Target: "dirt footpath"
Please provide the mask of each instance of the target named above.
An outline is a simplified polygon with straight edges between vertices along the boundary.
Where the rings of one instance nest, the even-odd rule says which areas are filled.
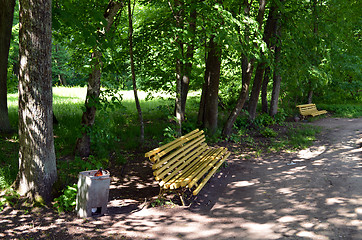
[[[362,239],[362,170],[361,149],[356,145],[356,141],[362,138],[362,118],[356,119],[343,119],[327,118],[309,124],[323,126],[321,135],[313,147],[296,153],[284,153],[280,155],[263,156],[258,159],[242,160],[236,155],[230,156],[230,165],[215,178],[211,182],[201,193],[197,203],[190,208],[182,209],[178,208],[170,209],[151,208],[145,209],[121,216],[113,216],[116,223],[109,226],[109,232],[118,232],[129,237],[170,240],[175,239],[278,239]]]
[[[201,192],[193,204],[188,207],[178,207],[168,208],[164,207],[152,208],[137,204],[134,200],[114,199],[108,203],[109,214],[102,217],[85,220],[81,219],[72,220],[72,216],[60,216],[56,219],[52,216],[43,216],[43,222],[31,217],[33,226],[25,219],[22,227],[10,222],[14,220],[20,221],[21,214],[9,212],[0,218],[0,224],[9,224],[7,229],[0,229],[0,238],[25,236],[20,233],[26,231],[30,233],[42,232],[44,238],[55,239],[60,236],[65,236],[69,239],[80,239],[91,237],[97,239],[117,239],[202,240],[243,239],[362,239],[362,149],[357,145],[357,141],[362,138],[362,118],[352,119],[326,118],[308,124],[322,126],[323,130],[313,147],[294,153],[287,153],[264,155],[256,159],[247,159],[234,154],[229,158],[229,167],[219,172]],[[44,235],[47,230],[49,235]],[[17,233],[11,235],[11,231]]]

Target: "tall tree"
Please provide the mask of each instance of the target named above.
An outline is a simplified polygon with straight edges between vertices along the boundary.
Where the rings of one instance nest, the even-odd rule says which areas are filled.
[[[19,80],[19,171],[16,182],[16,186],[20,195],[26,195],[32,199],[38,201],[49,201],[51,198],[51,188],[57,177],[52,120],[52,102],[51,47],[51,0],[36,0],[32,1],[24,0],[20,0],[20,20],[19,43],[20,67]]]
[[[249,87],[254,67],[255,57],[251,57],[251,60],[246,54],[242,54],[242,85],[236,105],[230,113],[228,118],[225,124],[222,132],[223,136],[228,136],[232,133],[232,128],[238,116],[243,108],[247,98],[248,97]],[[249,17],[252,3],[247,0],[244,0],[243,4],[245,17]],[[249,43],[250,39],[250,27],[247,25],[245,29],[244,40],[240,37],[238,38],[241,45],[244,41]],[[259,8],[259,12],[258,16],[261,16],[262,12],[264,15],[265,8]],[[238,34],[241,36],[241,33]]]
[[[270,116],[273,116],[277,114],[278,110],[278,105],[281,83],[282,78],[281,75],[280,59],[281,53],[281,21],[282,15],[281,10],[279,5],[283,3],[284,0],[279,0],[275,6],[275,18],[273,34],[274,42],[274,47],[275,51],[274,56],[274,62],[273,83],[273,87],[270,106],[270,110],[269,112]]]
[[[182,125],[183,117],[182,112],[182,108],[181,103],[182,105],[182,73],[183,67],[182,60],[184,53],[184,48],[183,44],[182,37],[176,34],[176,42],[179,53],[177,55],[175,61],[176,67],[175,65],[176,71],[176,86],[175,109],[175,115],[177,123],[178,129],[178,135],[181,136]],[[176,27],[181,30],[183,29],[184,16],[184,5],[183,1],[175,0],[174,1],[173,5],[169,0],[168,3],[172,12],[176,23]]]
[[[89,76],[88,81],[87,92],[85,104],[85,110],[83,113],[81,122],[83,131],[82,132],[82,136],[77,140],[75,152],[82,157],[86,157],[90,155],[91,149],[91,140],[89,132],[93,125],[94,125],[97,106],[97,103],[99,99],[100,92],[101,80],[102,56],[99,45],[93,47],[92,60],[93,66],[92,71]],[[116,1],[110,0],[108,5],[104,14],[104,18],[106,19],[106,25],[102,28],[98,30],[100,36],[104,37],[111,27],[114,21],[116,15],[123,5],[122,3]]]
[[[10,124],[8,115],[7,96],[7,71],[9,51],[10,44],[13,19],[15,3],[15,0],[0,0],[0,61],[0,132],[4,132],[7,133],[13,131]]]
[[[207,57],[205,70],[204,81],[200,103],[198,119],[198,122],[202,124],[202,127],[207,128],[211,134],[214,134],[217,128],[218,118],[218,95],[220,78],[221,60],[221,49],[219,45],[214,40],[215,36],[211,36],[208,46],[207,51]]]
[[[249,117],[251,120],[255,119],[256,114],[256,110],[260,92],[261,87],[263,79],[265,68],[266,63],[265,63],[262,58],[261,60],[258,64],[256,69],[255,74],[252,90],[250,97],[249,105],[248,107]],[[258,13],[257,20],[259,24],[259,30],[261,30],[263,25],[263,21],[266,4],[266,0],[259,0],[259,9]],[[260,54],[263,56],[263,53]]]
[[[134,59],[133,50],[133,16],[131,6],[131,2],[132,1],[128,0],[128,9],[129,29],[129,44],[130,60],[131,68],[132,82],[134,95],[136,106],[138,112],[140,124],[140,140],[142,144],[144,141],[144,124],[142,112],[137,92],[136,78],[135,69]]]
[[[188,41],[186,44],[186,50],[184,62],[183,66],[181,86],[181,119],[185,121],[186,107],[187,98],[189,87],[192,69],[192,61],[194,54],[195,45],[196,23],[197,14],[196,7],[196,1],[192,0],[190,4],[190,11],[189,16],[190,17],[186,18],[188,26],[188,30],[186,30],[188,37],[189,35]]]

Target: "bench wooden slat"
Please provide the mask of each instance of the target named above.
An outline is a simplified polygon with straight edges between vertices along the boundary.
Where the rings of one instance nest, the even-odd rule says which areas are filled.
[[[152,168],[155,169],[159,168],[162,165],[169,160],[177,155],[177,159],[183,156],[188,152],[192,150],[191,146],[195,146],[196,144],[200,144],[205,141],[205,137],[202,135],[192,141],[188,143],[184,146],[173,152],[159,161],[153,164]]]
[[[193,192],[193,194],[194,196],[198,194],[200,190],[204,187],[207,182],[220,167],[230,155],[232,153],[228,152],[216,166],[214,166],[212,171],[210,171],[210,172],[197,187]]]
[[[174,183],[177,189],[179,187],[184,187],[190,183],[194,178],[200,172],[213,160],[213,156],[214,156],[218,153],[219,149],[213,149],[208,156],[206,156],[198,161],[196,165],[195,165],[190,169],[181,177]]]
[[[145,157],[149,157],[158,153],[165,149],[166,149],[171,146],[178,143],[179,142],[185,141],[186,138],[193,135],[194,134],[198,132],[201,132],[202,135],[203,131],[199,131],[199,129],[195,129],[189,133],[177,139],[158,148],[156,148],[146,153],[145,152]]]
[[[161,152],[156,153],[155,155],[150,157],[150,159],[152,162],[156,162],[162,157],[173,150],[179,147],[184,145],[185,143],[190,141],[195,138],[201,135],[203,138],[204,136],[202,135],[203,131],[199,131],[201,132],[197,132],[187,137],[182,138],[182,140],[170,145],[169,148],[166,149],[161,151]]]
[[[295,106],[298,107],[301,115],[303,116],[307,116],[310,115],[314,117],[315,116],[327,113],[327,111],[325,110],[319,110],[317,109],[315,104],[301,104],[303,105],[299,105]]]
[[[211,157],[212,161],[208,166],[203,169],[189,182],[191,183],[188,183],[188,187],[191,188],[215,165],[221,158],[222,156],[222,154],[226,153],[227,150],[224,148],[222,148],[216,155]]]
[[[159,179],[155,179],[157,180],[162,179],[168,172],[172,171],[179,165],[183,163],[186,159],[192,160],[197,157],[196,153],[200,152],[202,150],[206,149],[207,145],[205,144],[203,144],[201,145],[181,158],[182,159],[177,159],[175,158],[171,160],[165,164],[161,167],[154,171],[154,175]]]
[[[169,186],[173,181],[174,180],[170,180],[176,175],[181,173],[179,172],[184,169],[195,159],[203,152],[211,151],[211,149],[208,150],[206,144],[203,145],[196,149],[197,151],[192,157],[183,162],[181,162],[182,164],[175,169],[165,178],[160,182],[160,186],[162,186],[167,183],[169,184],[163,188],[169,188]],[[161,179],[163,177],[162,175]],[[175,179],[178,177],[174,178]],[[197,154],[198,153],[200,154]],[[167,175],[167,172],[166,173]]]
[[[201,189],[226,159],[230,154],[225,147],[213,148],[208,147],[205,141],[205,136],[202,130],[195,129],[195,130],[165,145],[152,150],[146,153],[144,157],[148,157],[153,164],[152,167],[155,178],[158,181],[161,188],[173,190],[179,188],[197,188],[193,192],[194,195],[198,194]]]
[[[202,157],[198,156],[196,157],[197,161],[196,160],[189,162],[189,163],[181,172],[171,179],[168,182],[165,186],[166,187],[170,189],[175,189],[181,186],[180,178],[181,179],[185,178],[190,171],[192,171],[193,168],[198,165],[200,161],[198,161],[204,157],[208,157],[215,150],[211,148],[206,151],[207,152],[202,153],[203,155]]]

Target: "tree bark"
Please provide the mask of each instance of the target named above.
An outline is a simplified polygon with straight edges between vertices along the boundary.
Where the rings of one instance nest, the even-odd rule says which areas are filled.
[[[278,103],[280,92],[281,83],[282,79],[280,73],[280,66],[281,44],[281,18],[282,16],[280,11],[276,6],[276,10],[277,12],[276,17],[273,34],[275,35],[275,47],[274,62],[275,64],[273,76],[273,88],[270,107],[270,116],[274,116],[277,114],[278,110]],[[280,4],[281,3],[285,0],[280,0]]]
[[[175,105],[175,109],[174,113],[176,118],[177,130],[178,135],[181,136],[182,132],[182,121],[184,120],[184,116],[182,114],[182,89],[183,73],[183,69],[182,58],[184,58],[184,44],[181,36],[176,34],[176,42],[179,52],[175,59],[176,81],[176,88]],[[176,23],[176,27],[183,30],[184,12],[183,2],[178,0],[174,0],[173,6],[169,0],[168,3],[173,15]]]
[[[270,69],[269,65],[265,70],[264,77],[262,85],[261,93],[262,105],[262,112],[264,113],[268,113],[268,107],[267,92],[269,80]]]
[[[194,53],[194,47],[195,49],[194,42],[192,41],[188,43],[186,53],[186,63],[184,64],[184,68],[183,75],[181,83],[181,118],[183,122],[185,120],[186,108],[187,97],[188,93],[190,80],[192,69],[192,61]],[[191,5],[192,9],[190,13],[189,30],[189,32],[193,35],[191,36],[195,36],[196,28],[196,18],[197,14],[196,9],[197,8],[193,7],[194,2],[192,2]]]
[[[250,120],[254,120],[256,116],[257,104],[258,104],[259,96],[263,79],[265,68],[266,63],[259,63],[257,66],[254,79],[252,90],[250,97],[249,106],[248,105],[249,118]]]
[[[256,111],[263,79],[266,64],[262,59],[262,62],[259,62],[257,66],[255,75],[251,94],[248,109],[249,114],[249,118],[250,120],[254,120],[256,116]],[[268,45],[270,37],[271,20],[273,17],[273,12],[271,8],[268,18],[267,23],[265,27],[263,39],[267,44]],[[263,29],[262,28],[263,19],[264,15],[266,2],[264,0],[260,0],[259,3],[259,10],[257,20],[259,24],[259,30]]]
[[[131,2],[132,1],[128,0],[128,7],[129,27],[129,45],[130,57],[131,71],[132,77],[133,89],[136,106],[138,112],[140,125],[140,142],[143,143],[144,141],[144,124],[142,112],[139,100],[138,98],[136,81],[135,68],[133,50],[133,23],[132,19]]]
[[[214,134],[216,132],[218,120],[218,95],[220,75],[221,61],[221,50],[218,45],[218,44],[214,42],[214,36],[212,36],[209,42],[208,53],[207,59],[204,79],[205,81],[203,91],[204,100],[200,101],[199,116],[202,116],[202,127],[209,129],[210,134]]]
[[[236,120],[244,106],[245,103],[248,96],[249,87],[253,70],[252,64],[244,55],[242,62],[242,88],[239,95],[236,105],[232,111],[231,112],[225,125],[223,129],[222,135],[225,137],[229,136],[231,134],[233,126]]]
[[[20,0],[20,19],[19,42],[20,67],[19,80],[19,171],[15,185],[20,195],[26,195],[32,199],[38,201],[51,201],[51,188],[57,177],[54,144],[52,117],[52,90],[51,59],[51,0],[39,0],[30,2],[25,0]]]
[[[224,126],[222,133],[223,136],[226,137],[230,135],[232,131],[233,126],[238,116],[243,108],[248,96],[249,91],[249,87],[253,71],[254,65],[254,59],[249,60],[245,54],[242,58],[242,88],[239,95],[237,102],[234,108],[231,112]],[[250,3],[246,0],[244,0],[243,4],[244,6],[244,13],[245,17],[250,15],[250,11],[251,3]],[[249,32],[248,28],[246,28],[245,33],[245,40],[248,41],[249,39]],[[239,40],[240,44],[242,44],[242,41],[240,37]]]
[[[0,133],[9,133],[13,131],[10,124],[8,115],[7,96],[7,73],[8,59],[11,37],[13,19],[15,3],[15,0],[0,0],[0,61]]]
[[[93,68],[88,80],[87,93],[85,103],[85,111],[83,112],[81,124],[82,126],[82,137],[78,138],[76,143],[75,152],[78,155],[82,157],[88,157],[91,152],[91,139],[89,134],[93,125],[95,121],[96,109],[96,104],[99,99],[101,82],[100,84],[101,75],[102,61],[101,62],[102,53],[95,46],[92,55]],[[108,32],[114,21],[116,15],[122,6],[122,4],[118,2],[111,0],[108,5],[106,10],[104,14],[107,24],[100,32],[104,36]]]
[[[96,106],[99,98],[100,92],[101,65],[101,58],[102,54],[98,50],[94,50],[92,54],[93,64],[94,64],[92,72],[88,79],[87,91],[85,103],[85,110],[82,115],[81,125],[83,129],[82,133],[82,137],[77,140],[76,148],[76,152],[79,156],[84,157],[88,157],[91,152],[91,139],[89,133],[95,121],[96,110]]]

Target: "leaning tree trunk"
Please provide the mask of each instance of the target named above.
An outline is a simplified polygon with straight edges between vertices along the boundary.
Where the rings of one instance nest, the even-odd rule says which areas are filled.
[[[101,82],[100,84],[102,61],[101,62],[102,53],[94,47],[92,55],[93,68],[91,74],[89,75],[88,82],[86,98],[85,103],[85,111],[83,112],[81,124],[82,126],[82,135],[77,141],[75,149],[76,154],[82,157],[88,157],[91,152],[91,139],[89,133],[95,121],[96,109],[96,104],[99,100],[100,90]],[[105,34],[108,32],[114,21],[115,16],[123,5],[121,3],[114,1],[110,1],[105,12],[104,16],[108,24],[104,28],[100,33]]]
[[[16,183],[15,184],[20,194],[25,195],[36,201],[51,201],[51,189],[53,184],[57,178],[52,119],[52,89],[51,58],[51,0],[39,0],[30,2],[26,0],[20,0],[20,19],[19,42],[20,67],[19,80],[19,170]]]
[[[230,135],[232,131],[233,126],[236,120],[244,106],[245,103],[248,96],[250,81],[251,81],[251,77],[253,70],[252,62],[248,61],[247,57],[245,56],[244,55],[242,62],[242,88],[239,95],[237,102],[234,108],[231,112],[226,122],[222,133],[224,137],[226,137]]]
[[[224,126],[222,133],[224,137],[226,137],[230,135],[232,131],[233,126],[236,120],[240,113],[243,108],[248,96],[250,83],[254,67],[254,59],[248,60],[247,56],[244,55],[242,58],[242,88],[239,94],[239,96],[236,104],[234,108],[231,112]],[[244,12],[245,16],[249,16],[250,15],[250,11],[251,3],[250,3],[246,0],[244,0]],[[249,42],[249,31],[248,26],[245,31],[245,40]],[[241,38],[239,38],[239,41],[242,45],[242,41],[243,42]]]
[[[7,71],[9,50],[11,37],[12,26],[13,20],[13,16],[15,4],[15,0],[0,0],[0,61],[0,132],[6,133],[10,133],[12,130],[9,120],[8,114],[7,97]]]
[[[94,63],[93,69],[88,79],[87,91],[85,103],[85,110],[83,113],[81,123],[83,129],[81,138],[77,140],[76,148],[76,152],[78,156],[84,157],[88,157],[91,152],[91,139],[89,133],[95,121],[96,109],[97,103],[99,99],[100,91],[101,66],[101,58],[102,54],[98,50],[94,50],[92,54],[92,58]]]
[[[256,116],[256,111],[260,92],[263,80],[264,73],[265,71],[266,64],[263,60],[263,62],[258,63],[256,70],[253,86],[250,98],[249,107],[248,105],[249,118],[250,120],[254,120]],[[263,38],[269,47],[270,44],[271,30],[273,26],[274,11],[273,7],[269,10],[269,14],[264,31],[264,35]],[[258,17],[257,17],[259,25],[259,30],[263,29],[262,28],[262,22],[265,10],[265,7],[266,1],[262,0],[259,0],[260,4],[259,8]]]
[[[263,80],[264,73],[265,69],[265,63],[259,63],[256,69],[253,85],[248,108],[249,115],[249,119],[254,120],[256,116],[256,113],[259,96]]]
[[[205,82],[204,84],[203,93],[202,93],[204,97],[203,101],[200,101],[200,105],[199,116],[202,116],[202,127],[209,129],[210,134],[214,134],[216,132],[218,120],[218,95],[220,75],[221,61],[221,51],[218,45],[214,41],[214,36],[212,36],[209,43],[208,54],[207,58],[205,74],[204,78]],[[201,110],[204,113],[200,113]]]

